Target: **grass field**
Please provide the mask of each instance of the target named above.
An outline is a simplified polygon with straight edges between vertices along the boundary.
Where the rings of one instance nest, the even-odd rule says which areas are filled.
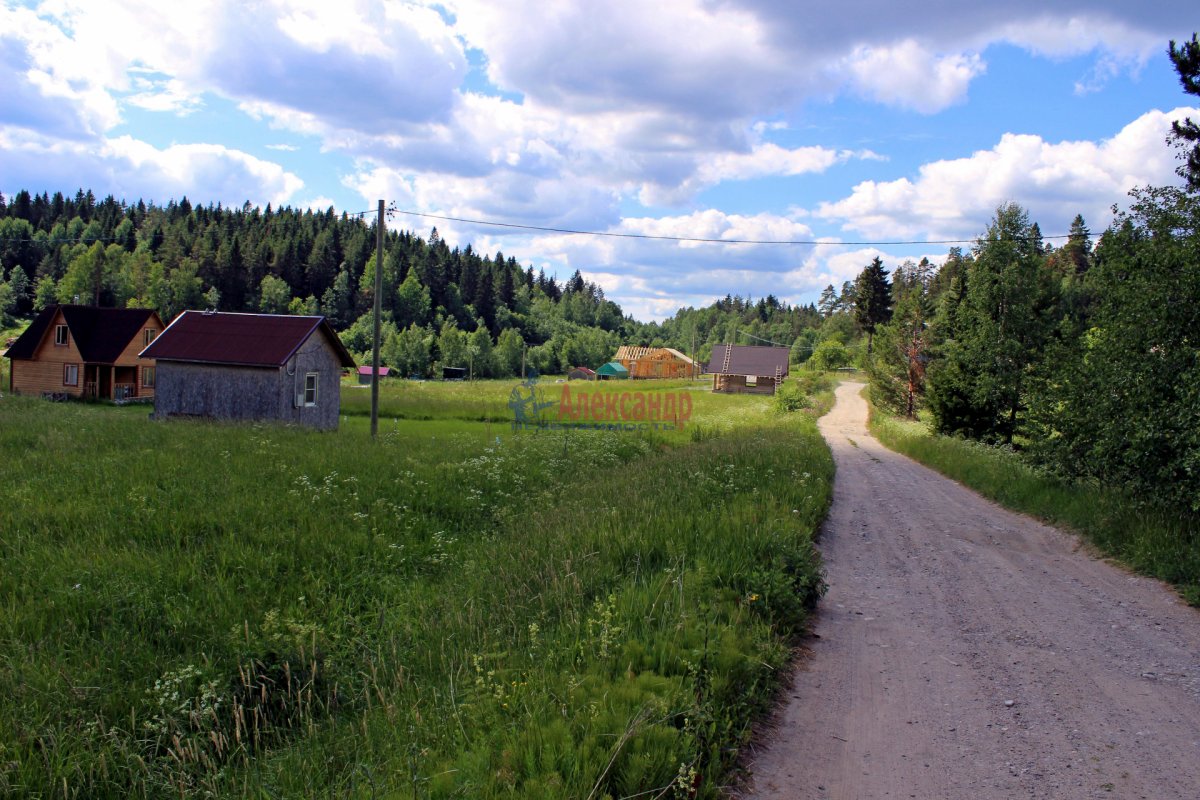
[[[513,383],[411,384],[384,387],[379,440],[371,441],[359,399],[370,391],[347,387],[343,428],[331,435],[273,426],[149,422],[146,409],[4,398],[0,403],[0,779],[4,797],[713,797],[728,776],[751,723],[775,692],[792,636],[822,588],[812,537],[828,506],[832,464],[809,414],[777,414],[768,398],[726,397],[695,390],[695,412],[685,432],[511,431],[505,405]]]
[[[1200,607],[1200,528],[1195,521],[1169,515],[1147,503],[1110,488],[1067,482],[1033,468],[1012,452],[956,438],[933,435],[924,423],[901,420],[873,411],[871,430],[885,445],[916,460],[977,491],[1004,506],[1078,532],[1101,551],[1140,572],[1173,583],[1187,601]]]

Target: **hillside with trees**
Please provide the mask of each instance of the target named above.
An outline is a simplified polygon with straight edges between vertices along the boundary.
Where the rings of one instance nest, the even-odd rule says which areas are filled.
[[[0,316],[25,317],[52,302],[155,308],[166,320],[187,308],[325,315],[353,352],[362,354],[369,346],[376,262],[374,221],[330,211],[192,205],[186,197],[161,206],[139,200],[131,205],[81,189],[73,197],[22,192],[0,201]],[[427,240],[408,232],[388,231],[383,262],[384,360],[405,374],[429,374],[435,366],[469,367],[479,377],[516,375],[524,353],[532,368],[553,374],[578,364],[597,366],[612,355],[631,323],[597,285],[584,280],[578,272],[563,283],[498,252],[490,256],[448,246],[434,229]]]

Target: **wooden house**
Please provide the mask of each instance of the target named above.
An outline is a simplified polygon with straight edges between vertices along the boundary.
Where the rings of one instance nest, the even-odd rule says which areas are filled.
[[[618,361],[611,361],[601,366],[596,372],[598,380],[626,379],[630,378],[628,369]]]
[[[699,374],[694,360],[674,348],[661,348],[634,346],[621,346],[613,359],[622,364],[629,372],[633,379],[671,378],[691,378]]]
[[[707,370],[713,377],[713,391],[724,393],[774,394],[777,386],[788,377],[790,348],[784,347],[723,345],[715,345]]]
[[[176,417],[199,417],[226,420],[278,421],[326,429],[337,429],[340,410],[340,376],[342,368],[355,368],[356,364],[324,317],[187,311],[180,315],[141,355],[155,360],[158,366],[154,418],[161,419]]]
[[[4,353],[10,359],[9,390],[17,394],[76,397],[122,401],[151,397],[155,394],[156,366],[153,361],[139,360],[138,355],[165,327],[155,311],[146,309],[121,309],[71,305],[52,305],[43,310]]]
[[[567,375],[568,380],[578,380],[593,381],[597,380],[597,372],[588,368],[583,366],[579,366],[569,371]]]
[[[371,365],[357,367],[358,384],[368,386],[372,384],[372,374],[374,370]],[[379,376],[382,380],[388,378],[390,373],[390,368],[382,365],[379,368]]]

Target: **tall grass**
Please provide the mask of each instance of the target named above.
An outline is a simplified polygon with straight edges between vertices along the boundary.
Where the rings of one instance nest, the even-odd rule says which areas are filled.
[[[1076,531],[1104,552],[1139,572],[1173,583],[1189,603],[1200,606],[1200,521],[1173,515],[1112,488],[1066,481],[1031,467],[1013,452],[957,438],[934,435],[924,423],[899,420],[874,409],[871,420],[872,433],[888,447],[906,455],[962,483],[1006,507]]]
[[[819,563],[810,539],[827,506],[833,466],[809,418],[777,418],[763,398],[697,399],[718,435],[692,444],[607,432],[527,431],[457,420],[384,420],[376,443],[354,416],[336,435],[276,427],[148,422],[142,411],[5,397],[0,416],[0,795],[18,797],[493,797],[714,796],[752,719],[774,689],[790,636],[821,589]]]

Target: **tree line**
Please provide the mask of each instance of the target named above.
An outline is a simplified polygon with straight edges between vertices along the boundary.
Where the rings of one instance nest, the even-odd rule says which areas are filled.
[[[194,205],[186,198],[160,205],[141,200],[130,204],[80,188],[74,196],[20,191],[8,199],[0,194],[0,324],[27,317],[53,302],[153,308],[167,321],[186,309],[325,315],[350,350],[363,360],[371,341],[376,260],[374,220],[328,211]],[[383,362],[407,376],[436,374],[442,366],[467,368],[476,378],[517,376],[522,367],[543,374],[559,374],[579,365],[595,368],[610,360],[620,344],[672,347],[705,360],[718,343],[777,343],[793,346],[797,362],[810,357],[828,315],[812,304],[792,306],[770,294],[758,299],[731,294],[704,308],[685,307],[663,322],[637,322],[577,271],[564,282],[500,253],[480,255],[471,246],[450,248],[434,228],[426,239],[407,231],[387,231],[382,273]],[[842,330],[841,342],[854,333]]]
[[[0,204],[0,323],[28,316],[54,302],[153,308],[167,321],[186,309],[325,315],[352,351],[361,356],[369,347],[376,265],[374,220],[328,211],[192,205],[187,198],[158,205],[140,200],[133,205],[81,189],[74,196],[20,191]],[[609,358],[635,323],[593,283],[584,280],[578,271],[565,282],[520,264],[502,252],[480,255],[470,247],[450,249],[434,229],[426,240],[408,231],[387,231],[381,278],[385,361],[406,375],[427,375],[437,366],[469,367],[479,377],[516,375],[524,358],[531,369],[553,374],[578,364],[598,366]]]

